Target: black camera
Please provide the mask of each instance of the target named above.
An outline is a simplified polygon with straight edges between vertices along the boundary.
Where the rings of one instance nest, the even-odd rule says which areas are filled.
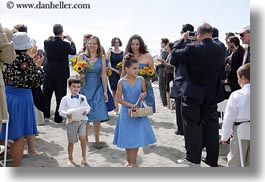
[[[188,39],[188,40],[195,41],[196,39],[196,32],[189,32]]]

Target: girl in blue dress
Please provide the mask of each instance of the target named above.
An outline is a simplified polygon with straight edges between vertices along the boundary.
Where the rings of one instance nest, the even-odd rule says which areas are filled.
[[[116,126],[113,144],[117,145],[118,147],[125,148],[126,152],[127,163],[123,166],[128,167],[132,167],[137,166],[136,159],[137,161],[137,155],[139,148],[156,142],[156,140],[148,118],[149,117],[135,117],[131,118],[128,114],[128,109],[139,107],[136,104],[136,103],[140,97],[142,103],[146,97],[146,88],[144,79],[140,76],[138,76],[139,70],[139,64],[135,58],[125,60],[124,66],[126,70],[127,74],[122,78],[118,81],[117,96],[117,101],[122,105]]]
[[[106,102],[108,102],[107,87],[106,64],[105,56],[103,56],[99,38],[93,35],[87,42],[87,48],[85,53],[81,53],[78,58],[78,62],[84,60],[91,64],[93,62],[93,69],[86,69],[85,75],[83,75],[85,78],[85,84],[81,87],[80,93],[86,96],[88,103],[91,107],[91,111],[88,114],[88,121],[93,123],[94,127],[96,146],[99,145],[99,137],[101,122],[109,120],[107,109]],[[86,138],[88,142],[89,123],[87,123],[86,132]]]
[[[132,36],[131,36],[127,44],[125,52],[125,56],[126,58],[129,53],[131,54],[138,60],[139,64],[139,69],[143,69],[145,67],[149,67],[150,69],[154,69],[154,62],[152,57],[149,53],[145,44],[142,38],[138,35],[134,35]],[[153,89],[151,83],[147,83],[147,95],[145,101],[149,107],[150,106],[153,107],[153,111],[155,114],[156,110],[155,99]],[[123,77],[126,73],[126,71],[123,65],[122,70],[121,77]]]

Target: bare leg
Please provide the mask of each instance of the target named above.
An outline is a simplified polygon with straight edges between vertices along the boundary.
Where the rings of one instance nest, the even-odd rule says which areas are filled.
[[[31,136],[26,136],[28,147],[28,154],[37,154],[35,147],[35,135],[29,135]]]
[[[70,143],[68,145],[68,155],[69,161],[71,161],[72,163],[73,159],[73,152],[74,144]]]
[[[24,145],[24,137],[22,137],[18,139],[15,139],[14,144],[11,150],[11,155],[13,160],[12,163],[13,167],[19,167],[19,165],[20,165],[23,153]]]
[[[86,145],[87,147],[86,137],[84,136],[80,136],[79,138],[80,140],[82,152],[82,158],[81,165],[87,165],[86,156]]]
[[[136,149],[131,149],[130,157],[131,161],[131,165],[134,167],[137,167],[137,162],[136,164],[137,159],[137,155],[139,150],[139,148],[134,148]]]
[[[97,142],[101,141],[99,139],[99,135],[101,123],[100,121],[95,121],[97,122],[93,122],[94,128],[95,137],[95,141]]]
[[[126,150],[126,154],[127,162],[124,166],[125,167],[130,167],[132,163],[131,162],[131,157],[130,159],[131,153],[131,149],[124,149]]]
[[[114,99],[114,103],[116,108],[115,107],[115,112],[117,112],[118,114],[119,110],[119,105],[116,98],[116,90],[112,90],[112,95]]]
[[[87,121],[86,126],[86,141],[88,144],[88,137],[90,125]]]

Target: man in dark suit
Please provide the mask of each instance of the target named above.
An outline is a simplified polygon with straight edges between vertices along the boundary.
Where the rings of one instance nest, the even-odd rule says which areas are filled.
[[[175,134],[180,135],[184,135],[182,118],[181,113],[181,96],[179,96],[175,93],[179,92],[176,90],[172,92],[171,93],[171,98],[175,97],[174,98],[175,100],[176,118],[177,130],[175,133]],[[193,40],[190,40],[188,36],[184,38],[183,37],[175,42],[174,41],[174,45],[177,45],[176,49],[182,49],[188,44],[192,43]],[[185,24],[182,26],[181,35],[189,31],[192,32],[194,31],[194,29],[193,25],[189,24]],[[175,65],[175,77],[176,79],[176,77],[178,70],[178,65]],[[173,87],[174,90],[175,86],[176,82],[174,78]],[[173,58],[171,57],[171,59],[175,59]]]
[[[217,28],[213,27],[213,33],[212,37],[213,37],[212,39],[214,43],[215,43],[219,46],[221,53],[220,62],[219,69],[218,74],[219,72],[219,77],[224,83],[225,78],[226,80],[225,70],[225,66],[224,61],[225,63],[226,48],[224,44],[224,43],[221,42],[218,37],[219,37],[219,32]]]
[[[183,118],[184,128],[185,146],[187,151],[185,159],[177,160],[177,163],[186,164],[190,166],[200,166],[202,150],[206,146],[207,157],[206,158],[207,163],[211,166],[217,166],[219,150],[219,135],[218,131],[219,127],[217,109],[217,88],[218,72],[220,57],[220,52],[219,48],[212,40],[212,29],[211,25],[205,23],[197,28],[197,36],[198,44],[189,44],[183,49],[177,49],[178,45],[174,45],[172,53],[173,58],[170,63],[173,65],[181,64],[180,68],[187,68],[184,70],[180,70],[180,75],[177,75],[176,79],[182,80],[181,88],[178,94],[182,95],[182,99],[181,110]],[[187,37],[188,32],[182,35]]]
[[[53,30],[55,37],[44,41],[44,47],[46,54],[47,58],[44,67],[46,74],[45,80],[43,86],[43,91],[45,99],[45,118],[50,118],[50,111],[51,99],[53,92],[55,92],[56,102],[56,108],[55,112],[54,121],[58,123],[62,122],[62,118],[59,115],[58,110],[62,97],[66,95],[67,89],[67,80],[70,76],[69,63],[68,54],[75,55],[76,53],[76,48],[74,43],[71,38],[72,37],[67,36],[63,36],[63,26],[59,24],[54,24]],[[66,39],[71,43],[68,43],[62,39]]]

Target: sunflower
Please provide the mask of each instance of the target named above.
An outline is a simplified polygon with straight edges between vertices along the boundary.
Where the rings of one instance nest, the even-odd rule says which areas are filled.
[[[141,69],[139,73],[141,76],[144,76],[146,73],[147,72],[143,69]]]
[[[107,73],[107,75],[108,77],[112,75],[112,70],[108,70]]]
[[[84,71],[84,67],[80,66],[82,65],[77,64],[74,66],[74,70],[79,73],[82,73]]]
[[[153,77],[155,75],[155,71],[150,69],[148,71],[150,77]]]
[[[75,66],[77,62],[78,58],[78,56],[74,56],[71,61],[72,62],[72,66]]]

